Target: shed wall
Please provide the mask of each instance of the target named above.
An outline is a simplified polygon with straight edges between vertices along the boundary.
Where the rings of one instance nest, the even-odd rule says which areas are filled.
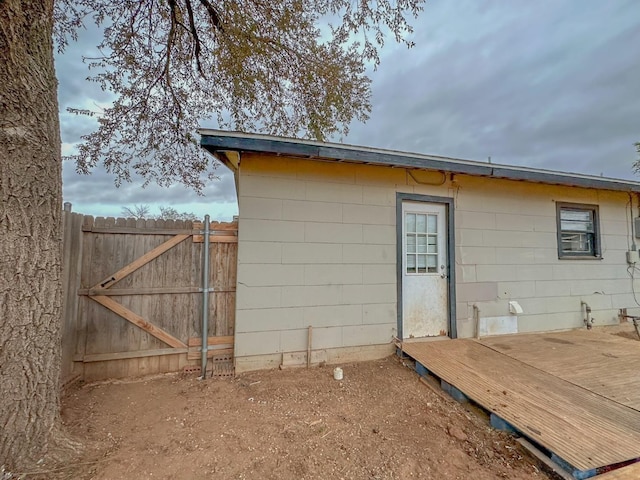
[[[405,169],[319,161],[261,155],[243,155],[239,176],[239,238],[236,337],[237,370],[278,366],[287,357],[294,363],[304,359],[290,352],[307,352],[307,326],[313,326],[313,361],[373,357],[389,353],[397,325],[396,262],[396,192],[453,197],[455,210],[457,335],[470,336],[475,334],[472,306],[477,303],[483,317],[507,316],[509,300],[517,300],[525,311],[516,319],[520,333],[582,327],[581,300],[590,303],[597,324],[617,323],[617,308],[632,308],[635,304],[624,254],[628,248],[629,198],[628,194],[449,174],[442,185],[419,185]],[[557,253],[555,201],[599,205],[603,260],[559,260]],[[439,180],[442,176],[423,173],[415,177],[422,182]]]

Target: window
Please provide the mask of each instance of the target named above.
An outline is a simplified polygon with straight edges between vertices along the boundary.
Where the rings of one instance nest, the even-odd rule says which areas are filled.
[[[558,252],[559,258],[600,258],[601,254],[600,249],[598,207],[594,205],[589,205],[565,203],[557,203]]]
[[[406,213],[405,220],[406,264],[406,273],[410,274],[431,273],[437,273],[438,258],[437,231],[437,215],[433,214]]]

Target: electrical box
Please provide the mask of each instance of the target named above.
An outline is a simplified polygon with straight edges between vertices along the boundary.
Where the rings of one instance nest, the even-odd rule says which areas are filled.
[[[634,217],[634,226],[635,236],[636,238],[640,238],[640,217],[636,217],[635,219]]]
[[[629,264],[635,264],[639,262],[640,258],[639,252],[636,250],[630,250],[626,252],[626,257],[628,265]]]

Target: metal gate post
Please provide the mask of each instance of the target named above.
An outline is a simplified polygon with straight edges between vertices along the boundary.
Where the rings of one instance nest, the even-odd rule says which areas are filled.
[[[203,275],[202,285],[203,295],[202,320],[202,334],[201,357],[201,367],[202,379],[206,379],[206,374],[208,347],[208,313],[209,303],[208,299],[209,293],[209,264],[210,228],[210,216],[205,214],[204,223],[203,263],[202,269]]]

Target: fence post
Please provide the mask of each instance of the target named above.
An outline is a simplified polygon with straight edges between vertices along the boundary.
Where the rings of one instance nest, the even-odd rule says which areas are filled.
[[[208,349],[208,313],[209,307],[208,303],[209,287],[209,260],[210,228],[210,216],[205,214],[204,222],[203,265],[203,279],[202,283],[203,289],[202,327],[201,365],[202,380],[206,378],[206,372]]]

